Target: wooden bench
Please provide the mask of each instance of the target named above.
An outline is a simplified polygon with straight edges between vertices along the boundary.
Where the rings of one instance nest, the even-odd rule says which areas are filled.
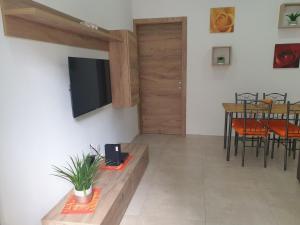
[[[72,194],[71,190],[42,220],[42,225],[91,225],[118,225],[121,221],[133,195],[144,173],[148,163],[149,158],[148,153],[148,145],[132,144],[124,144],[122,147],[122,151],[130,153],[133,157],[124,172],[116,171],[102,171],[99,176],[95,185],[101,187],[101,196],[96,210],[94,214],[66,215],[61,214],[62,209],[67,199]]]

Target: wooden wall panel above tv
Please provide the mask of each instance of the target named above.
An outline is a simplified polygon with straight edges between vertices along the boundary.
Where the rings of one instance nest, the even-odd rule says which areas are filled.
[[[5,35],[10,36],[48,42],[92,49],[108,51],[110,41],[121,41],[120,39],[112,34],[107,30],[100,27],[93,29],[81,23],[84,21],[58,11],[30,0],[1,0],[1,7],[3,19]]]

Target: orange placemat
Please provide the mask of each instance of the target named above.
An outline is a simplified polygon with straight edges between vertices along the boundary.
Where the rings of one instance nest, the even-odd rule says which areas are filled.
[[[133,158],[133,156],[129,154],[129,155],[125,162],[118,166],[108,166],[104,165],[99,168],[103,170],[117,171],[121,171],[121,172],[125,170],[129,163]]]
[[[96,187],[93,190],[93,197],[90,203],[86,204],[81,204],[77,203],[74,195],[71,195],[67,201],[61,213],[62,214],[90,214],[95,212],[96,208],[100,198],[101,189]]]

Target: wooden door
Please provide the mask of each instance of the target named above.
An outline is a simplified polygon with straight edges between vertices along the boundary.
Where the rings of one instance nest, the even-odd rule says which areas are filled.
[[[140,127],[142,133],[167,134],[186,134],[186,18],[169,18],[167,19],[156,19],[136,20],[135,22],[138,41],[139,62],[140,74],[140,97],[141,101],[140,108]]]

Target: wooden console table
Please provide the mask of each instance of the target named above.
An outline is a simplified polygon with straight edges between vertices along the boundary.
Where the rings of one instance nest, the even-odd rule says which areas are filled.
[[[148,163],[149,158],[148,153],[148,145],[132,144],[123,144],[122,148],[124,152],[128,152],[133,156],[132,160],[123,172],[115,171],[102,171],[99,176],[95,185],[101,187],[101,196],[96,210],[94,214],[70,215],[62,215],[61,211],[67,199],[73,192],[68,193],[42,220],[42,225],[75,225],[73,224],[82,225],[118,225],[121,221],[131,199],[143,175]]]

